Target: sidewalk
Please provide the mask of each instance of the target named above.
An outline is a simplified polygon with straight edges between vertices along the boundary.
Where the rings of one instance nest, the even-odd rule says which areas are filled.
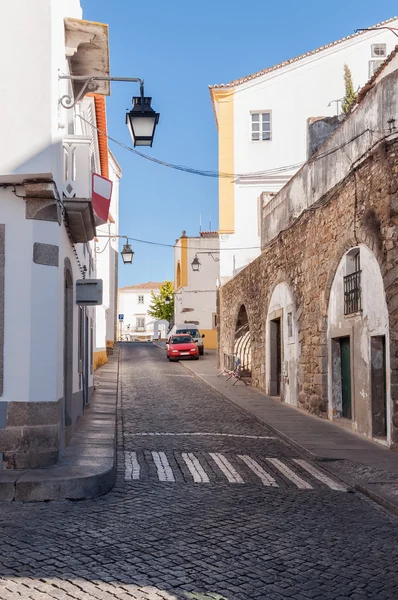
[[[95,390],[89,406],[82,417],[62,458],[54,467],[26,470],[0,470],[0,500],[29,502],[34,501],[93,498],[106,493],[112,489],[116,478],[116,413],[118,382],[118,348],[115,346],[114,355],[109,357],[109,362],[95,372]]]
[[[218,376],[215,351],[210,350],[198,361],[180,361],[184,366],[225,398],[235,404],[261,421],[282,438],[312,460],[322,461],[322,467],[338,476],[352,487],[366,494],[398,515],[398,454],[356,433],[346,430],[331,422],[317,417],[267,396],[260,391],[239,381],[234,386],[235,378],[226,381],[225,375]]]

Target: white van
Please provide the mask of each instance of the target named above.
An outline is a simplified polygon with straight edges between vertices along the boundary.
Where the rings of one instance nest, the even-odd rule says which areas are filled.
[[[197,345],[199,350],[199,354],[202,355],[204,354],[204,346],[203,339],[205,336],[205,334],[201,335],[199,329],[197,325],[192,323],[183,323],[185,324],[174,325],[170,331],[168,335],[168,341],[172,335],[177,334],[189,334]]]

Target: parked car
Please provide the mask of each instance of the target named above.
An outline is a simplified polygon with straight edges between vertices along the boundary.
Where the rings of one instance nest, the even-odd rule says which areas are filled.
[[[169,334],[169,338],[176,334],[185,334],[191,336],[198,347],[200,356],[204,354],[204,344],[203,339],[205,336],[205,334],[201,335],[198,327],[196,324],[188,323],[184,323],[186,324],[174,325]]]
[[[177,361],[181,358],[184,358],[198,360],[199,358],[199,350],[197,345],[191,336],[186,334],[175,334],[170,337],[166,345],[167,358],[171,361]]]

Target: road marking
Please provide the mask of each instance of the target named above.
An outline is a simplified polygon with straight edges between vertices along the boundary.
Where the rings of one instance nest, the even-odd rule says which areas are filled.
[[[243,479],[226,458],[225,456],[220,453],[209,453],[209,454],[220,469],[223,473],[230,483],[244,483]]]
[[[253,435],[235,434],[223,433],[201,432],[139,432],[135,433],[133,432],[129,432],[129,435],[134,436],[200,436],[217,436],[237,438],[258,439],[276,439],[276,436],[259,436]]]
[[[196,456],[192,453],[182,453],[182,457],[188,468],[192,476],[195,483],[209,483],[209,478]]]
[[[152,451],[151,453],[155,464],[156,465],[158,477],[159,481],[163,481],[176,482],[171,468],[165,453],[163,452]]]
[[[347,492],[347,487],[335,481],[317,469],[312,465],[306,461],[302,459],[293,459],[293,461],[299,465],[308,472],[315,478],[323,483],[333,490]]]
[[[302,489],[314,489],[311,485],[301,478],[288,467],[284,463],[278,459],[274,458],[266,458],[266,460],[276,467],[284,476],[295,484],[297,488]]]
[[[140,477],[140,465],[138,461],[136,452],[125,452],[125,480],[138,480]]]
[[[260,478],[264,485],[274,487],[279,487],[274,478],[266,472],[260,464],[249,456],[247,455],[237,455],[249,468],[252,471]]]

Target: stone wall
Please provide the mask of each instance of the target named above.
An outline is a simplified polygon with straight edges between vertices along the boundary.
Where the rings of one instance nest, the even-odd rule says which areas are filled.
[[[355,170],[351,170],[343,181],[300,215],[289,228],[283,231],[266,246],[260,256],[220,289],[220,334],[219,359],[222,364],[223,353],[232,353],[234,345],[234,336],[237,317],[242,303],[246,308],[250,327],[252,346],[252,382],[258,387],[264,389],[265,379],[265,325],[269,301],[273,290],[278,283],[286,282],[292,292],[299,335],[300,352],[298,386],[300,407],[321,416],[327,416],[327,314],[330,289],[339,262],[345,251],[362,242],[372,250],[378,261],[383,279],[390,322],[391,392],[393,409],[392,420],[392,443],[398,446],[398,262],[397,234],[398,230],[398,140],[381,142]]]

